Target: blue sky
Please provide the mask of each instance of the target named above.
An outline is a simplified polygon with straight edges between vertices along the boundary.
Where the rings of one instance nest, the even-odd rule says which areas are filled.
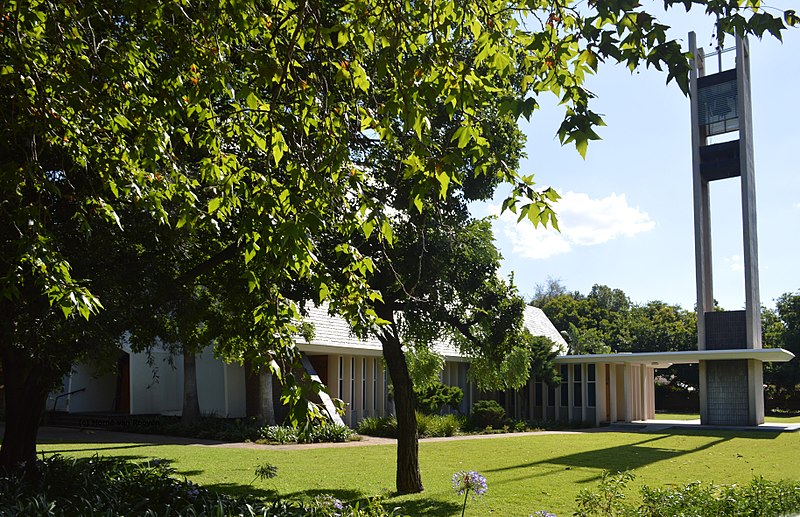
[[[598,75],[589,79],[588,88],[597,95],[593,110],[602,114],[607,125],[598,131],[603,140],[591,143],[584,161],[571,145],[562,148],[554,136],[561,119],[554,101],[521,125],[528,139],[522,171],[535,174],[537,185],[555,187],[564,198],[556,205],[562,232],[533,228],[529,222],[517,223],[509,213],[494,222],[495,238],[504,257],[503,274],[513,273],[521,294],[528,296],[549,277],[559,279],[569,289],[587,293],[595,283],[623,289],[635,303],[659,300],[692,308],[695,302],[695,281],[689,101],[674,83],[665,85],[666,75],[654,70],[640,70],[632,74],[623,66],[601,65]],[[783,44],[771,37],[750,40],[761,299],[769,307],[781,293],[800,291],[800,174],[794,146],[800,146],[800,102],[796,94],[800,89],[800,27],[787,31]],[[712,242],[715,297],[725,309],[744,308],[740,191],[738,178],[712,182]],[[696,13],[673,12],[663,18],[688,50],[688,30],[696,31],[698,44],[711,53],[713,20]],[[473,205],[474,216],[497,214],[503,195],[499,192],[494,202]],[[791,8],[787,0],[774,4],[776,8]]]

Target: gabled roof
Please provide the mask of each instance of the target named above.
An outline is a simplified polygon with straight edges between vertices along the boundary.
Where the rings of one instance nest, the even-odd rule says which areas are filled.
[[[561,353],[565,353],[569,350],[567,343],[560,333],[541,309],[537,307],[527,306],[524,313],[524,326],[535,336],[543,336],[548,338],[556,344]]]
[[[299,336],[297,345],[303,351],[320,353],[337,351],[341,353],[378,356],[382,354],[382,345],[378,339],[371,336],[363,341],[351,333],[349,324],[341,317],[329,315],[327,303],[318,307],[308,306],[306,321],[314,325],[314,335],[310,342]],[[527,329],[535,336],[546,336],[554,342],[561,353],[566,353],[567,345],[564,339],[543,312],[539,308],[527,306],[524,313],[524,323]],[[433,344],[434,350],[448,359],[455,360],[465,358],[453,345],[444,340],[439,340]]]

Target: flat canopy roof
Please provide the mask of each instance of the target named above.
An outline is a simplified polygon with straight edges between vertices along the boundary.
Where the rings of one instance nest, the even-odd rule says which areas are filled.
[[[767,349],[702,350],[670,352],[629,353],[607,354],[558,356],[554,361],[558,364],[579,364],[590,363],[623,364],[627,363],[636,364],[644,364],[657,367],[665,367],[675,364],[692,364],[709,360],[733,360],[752,359],[764,362],[786,362],[794,358],[794,354],[783,349],[777,348]]]

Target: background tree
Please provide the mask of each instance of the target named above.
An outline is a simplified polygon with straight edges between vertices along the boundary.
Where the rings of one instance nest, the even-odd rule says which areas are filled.
[[[800,326],[800,292],[786,292],[776,300],[776,311],[762,311],[762,322],[764,346],[782,348],[792,352],[795,356],[791,361],[783,363],[771,363],[765,367],[765,382],[771,387],[768,391],[773,404],[784,409],[800,409],[797,393],[797,387],[800,383]]]

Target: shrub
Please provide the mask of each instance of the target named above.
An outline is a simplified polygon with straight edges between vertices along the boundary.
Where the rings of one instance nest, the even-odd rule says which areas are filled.
[[[449,414],[447,415],[436,415],[427,417],[428,419],[426,436],[431,437],[446,437],[453,436],[463,429],[465,425],[465,417]]]
[[[641,503],[637,505],[627,501],[624,490],[628,482],[635,478],[631,472],[613,474],[605,473],[597,491],[582,490],[576,500],[578,507],[574,515],[581,517],[600,516],[641,517],[657,517],[673,515],[730,517],[743,515],[776,516],[796,514],[800,509],[800,481],[769,481],[757,476],[747,485],[718,485],[695,482],[681,487],[651,488],[647,486],[641,486]]]
[[[440,437],[453,436],[465,428],[465,418],[457,415],[427,415],[418,411],[416,414],[418,430],[418,436],[423,438],[430,437]],[[392,438],[397,438],[397,422],[394,416],[388,417],[367,417],[360,422],[357,427],[357,432],[362,435]]]
[[[296,431],[293,427],[275,425],[262,427],[259,431],[259,442],[275,443],[279,444],[292,443],[296,443],[298,440],[298,436]]]
[[[397,438],[397,422],[395,417],[390,416],[388,417],[366,417],[360,421],[356,429],[359,434],[370,436],[392,438]]]
[[[445,406],[457,409],[463,398],[464,393],[458,386],[448,386],[441,383],[436,383],[420,390],[414,390],[416,397],[417,407],[420,412],[430,415],[439,414]]]
[[[505,410],[496,401],[490,400],[480,400],[473,404],[471,414],[469,418],[469,425],[471,429],[498,428],[502,428],[506,418]]]
[[[352,439],[356,436],[353,430],[346,426],[330,423],[323,423],[310,428],[307,433],[303,433],[298,437],[300,442],[305,443],[319,443],[344,442]]]

